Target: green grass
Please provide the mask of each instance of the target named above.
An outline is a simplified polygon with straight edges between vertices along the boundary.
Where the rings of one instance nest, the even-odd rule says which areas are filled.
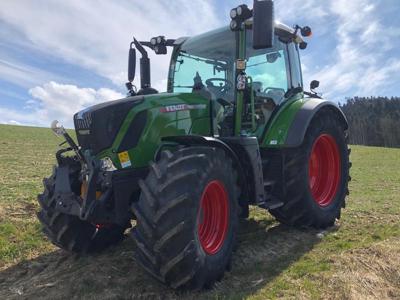
[[[368,147],[352,146],[351,160],[353,164],[351,171],[350,195],[338,226],[322,233],[312,230],[299,230],[279,225],[265,210],[252,208],[250,220],[242,222],[239,237],[239,250],[234,254],[233,269],[211,290],[193,293],[183,293],[175,292],[158,283],[141,270],[133,258],[134,246],[130,239],[102,254],[86,257],[69,256],[53,247],[41,233],[35,212],[39,209],[35,196],[42,191],[42,178],[49,175],[55,161],[54,154],[61,141],[48,129],[0,125],[0,298],[11,298],[20,295],[31,298],[69,298],[74,297],[103,298],[184,298],[243,299],[304,298],[308,299],[345,298],[364,298],[372,293],[366,285],[370,284],[374,292],[389,298],[400,298],[400,275],[394,271],[387,273],[391,268],[400,269],[400,263],[397,259],[400,255],[400,150]]]

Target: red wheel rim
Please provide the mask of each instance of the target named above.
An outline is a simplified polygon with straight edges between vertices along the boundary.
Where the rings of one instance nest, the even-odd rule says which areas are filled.
[[[198,218],[198,236],[203,250],[208,254],[212,255],[218,252],[221,248],[224,242],[228,227],[229,212],[228,195],[222,183],[217,180],[209,182],[205,188],[200,201],[200,208]]]
[[[337,144],[334,138],[328,134],[321,134],[315,141],[313,145],[309,161],[309,184],[313,198],[319,206],[324,207],[332,203],[340,183],[341,165],[341,160]]]

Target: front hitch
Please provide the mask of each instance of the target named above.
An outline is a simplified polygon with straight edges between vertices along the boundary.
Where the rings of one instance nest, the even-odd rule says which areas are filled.
[[[60,145],[67,143],[69,147],[58,150],[56,156],[58,166],[56,170],[54,200],[56,204],[56,210],[65,214],[77,216],[82,220],[87,221],[96,221],[96,223],[105,223],[113,221],[115,217],[113,213],[106,209],[107,204],[112,195],[111,172],[102,172],[100,160],[91,155],[91,152],[87,150],[83,154],[80,148],[66,131],[63,126],[59,125],[58,121],[53,121],[51,128],[57,136],[64,137],[65,142]],[[102,191],[100,197],[96,197],[99,185],[109,187]],[[65,153],[73,151],[75,156],[66,156]],[[85,182],[86,187],[82,192],[81,186]]]
[[[59,165],[56,170],[56,176],[54,198],[56,202],[56,210],[66,214],[77,216],[82,220],[87,221],[96,221],[96,223],[106,223],[114,220],[114,214],[106,208],[112,193],[110,172],[101,173],[100,161],[90,155],[88,150],[84,155],[84,162],[78,160],[77,157],[64,156],[62,155],[68,148],[57,151],[57,158]],[[98,198],[97,191],[100,183],[103,186],[109,186],[110,188],[104,190]],[[87,188],[82,191],[81,186],[84,181]]]
[[[51,124],[51,128],[56,135],[60,137],[64,137],[65,141],[65,142],[61,144],[68,143],[70,147],[65,151],[64,152],[73,150],[79,159],[79,160],[83,161],[84,157],[79,147],[78,146],[67,132],[63,126],[56,120],[54,120]],[[58,157],[56,155],[57,159],[58,161]]]

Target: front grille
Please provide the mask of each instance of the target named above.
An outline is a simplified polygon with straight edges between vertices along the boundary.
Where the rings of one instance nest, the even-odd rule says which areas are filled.
[[[142,97],[136,96],[104,103],[93,106],[75,114],[74,117],[74,123],[78,141],[83,150],[91,149],[94,155],[112,146],[112,144],[128,112],[136,105],[145,99]]]
[[[93,138],[91,135],[92,116],[90,112],[80,112],[74,115],[74,123],[77,136],[79,144],[84,150],[88,149],[93,148]]]
[[[74,117],[74,124],[76,129],[90,129],[90,127],[92,123],[92,116],[90,112],[87,112],[82,114],[76,114]]]

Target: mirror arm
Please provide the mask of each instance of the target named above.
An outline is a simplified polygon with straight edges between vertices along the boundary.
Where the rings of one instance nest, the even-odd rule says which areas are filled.
[[[148,58],[148,54],[147,51],[146,51],[141,43],[142,42],[140,42],[134,38],[133,37],[133,42],[137,50],[141,53],[142,57]]]

